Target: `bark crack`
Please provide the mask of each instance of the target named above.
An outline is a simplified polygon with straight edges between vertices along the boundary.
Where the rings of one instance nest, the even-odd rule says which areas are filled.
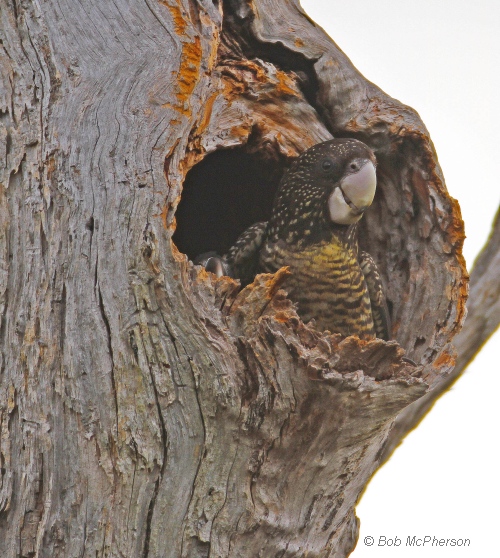
[[[106,331],[106,338],[109,354],[111,361],[110,380],[111,378],[112,389],[114,402],[116,426],[116,440],[119,441],[119,409],[117,387],[114,374],[115,364],[114,355],[112,345],[112,337],[110,324],[105,311],[100,285],[97,283],[98,299],[98,304],[101,315]]]
[[[151,532],[152,518],[156,501],[158,495],[160,482],[160,477],[159,475],[155,482],[155,487],[154,492],[149,505],[147,518],[146,521],[146,527],[144,549],[143,554],[143,558],[148,558],[149,554],[149,548],[150,544]]]
[[[9,289],[7,286],[3,294],[4,298],[4,304],[3,311],[1,316],[0,333],[0,341],[1,351],[0,349],[1,357],[0,378],[3,377],[5,369],[5,356],[6,356],[4,351],[6,335],[6,320],[9,301]]]
[[[134,470],[133,471],[129,503],[127,514],[127,518],[126,522],[127,528],[127,533],[129,532],[129,528],[130,512],[132,507],[134,492],[136,474],[137,470],[138,452],[137,445],[134,439],[135,438],[131,438],[131,442],[133,446],[135,454]]]
[[[156,406],[161,429],[162,461],[156,482],[154,492],[150,502],[146,523],[146,530],[144,547],[143,558],[148,558],[149,554],[150,541],[152,524],[154,511],[158,495],[161,482],[164,476],[168,458],[168,434],[163,415],[157,386],[154,373],[148,360],[148,366],[154,393]]]

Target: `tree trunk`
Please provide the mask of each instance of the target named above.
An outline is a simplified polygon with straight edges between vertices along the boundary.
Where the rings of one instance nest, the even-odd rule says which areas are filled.
[[[325,33],[303,13],[297,0],[204,0],[42,1],[1,0],[0,101],[0,304],[1,308],[0,445],[0,553],[2,557],[345,557],[356,545],[358,526],[354,506],[371,475],[409,428],[411,420],[390,434],[396,417],[425,394],[436,394],[454,366],[453,338],[464,320],[467,280],[462,256],[463,228],[457,203],[448,196],[429,134],[417,114],[364,79]],[[279,178],[294,157],[309,146],[335,136],[357,137],[375,149],[380,180],[374,205],[363,220],[359,243],[377,259],[386,284],[394,325],[394,341],[365,341],[321,333],[301,322],[280,286],[288,271],[260,276],[242,291],[230,278],[217,278],[189,261],[206,249],[224,250],[248,224],[267,217]]]

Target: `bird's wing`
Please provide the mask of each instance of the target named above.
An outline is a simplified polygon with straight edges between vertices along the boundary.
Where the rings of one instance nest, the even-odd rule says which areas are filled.
[[[360,252],[359,259],[360,265],[365,278],[370,298],[372,313],[376,334],[376,336],[387,341],[391,338],[391,322],[384,290],[381,277],[374,259],[366,252]]]
[[[238,238],[234,244],[223,258],[224,261],[231,273],[231,277],[239,279],[243,285],[250,283],[254,278],[257,271],[257,267],[259,260],[259,252],[264,240],[267,222],[258,222],[246,229]]]

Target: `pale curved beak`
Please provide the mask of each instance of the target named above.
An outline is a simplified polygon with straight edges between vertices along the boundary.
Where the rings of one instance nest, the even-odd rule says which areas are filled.
[[[358,172],[348,175],[341,181],[339,186],[332,192],[328,201],[329,212],[331,221],[337,224],[344,225],[348,225],[359,221],[363,213],[372,203],[375,195],[376,187],[376,172],[375,167],[370,160],[366,160]]]

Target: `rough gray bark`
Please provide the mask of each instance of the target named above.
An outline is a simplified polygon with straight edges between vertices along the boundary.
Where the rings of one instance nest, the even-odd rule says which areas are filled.
[[[357,542],[356,500],[381,460],[395,416],[448,376],[454,362],[450,342],[463,321],[466,281],[461,250],[463,232],[458,206],[448,195],[429,135],[417,114],[365,80],[323,31],[307,18],[296,1],[150,1],[29,2],[1,0],[0,91],[0,259],[1,348],[0,405],[0,555],[5,556],[249,557],[260,556],[347,556]],[[361,243],[378,261],[386,281],[395,327],[395,342],[365,341],[320,333],[300,322],[280,286],[287,272],[261,277],[241,291],[229,278],[218,279],[192,264],[172,241],[187,172],[214,151],[235,147],[278,175],[298,152],[333,135],[359,137],[375,150],[379,163],[379,193],[361,232]],[[178,223],[178,246],[189,241],[190,213]],[[404,361],[405,353],[419,365]]]

